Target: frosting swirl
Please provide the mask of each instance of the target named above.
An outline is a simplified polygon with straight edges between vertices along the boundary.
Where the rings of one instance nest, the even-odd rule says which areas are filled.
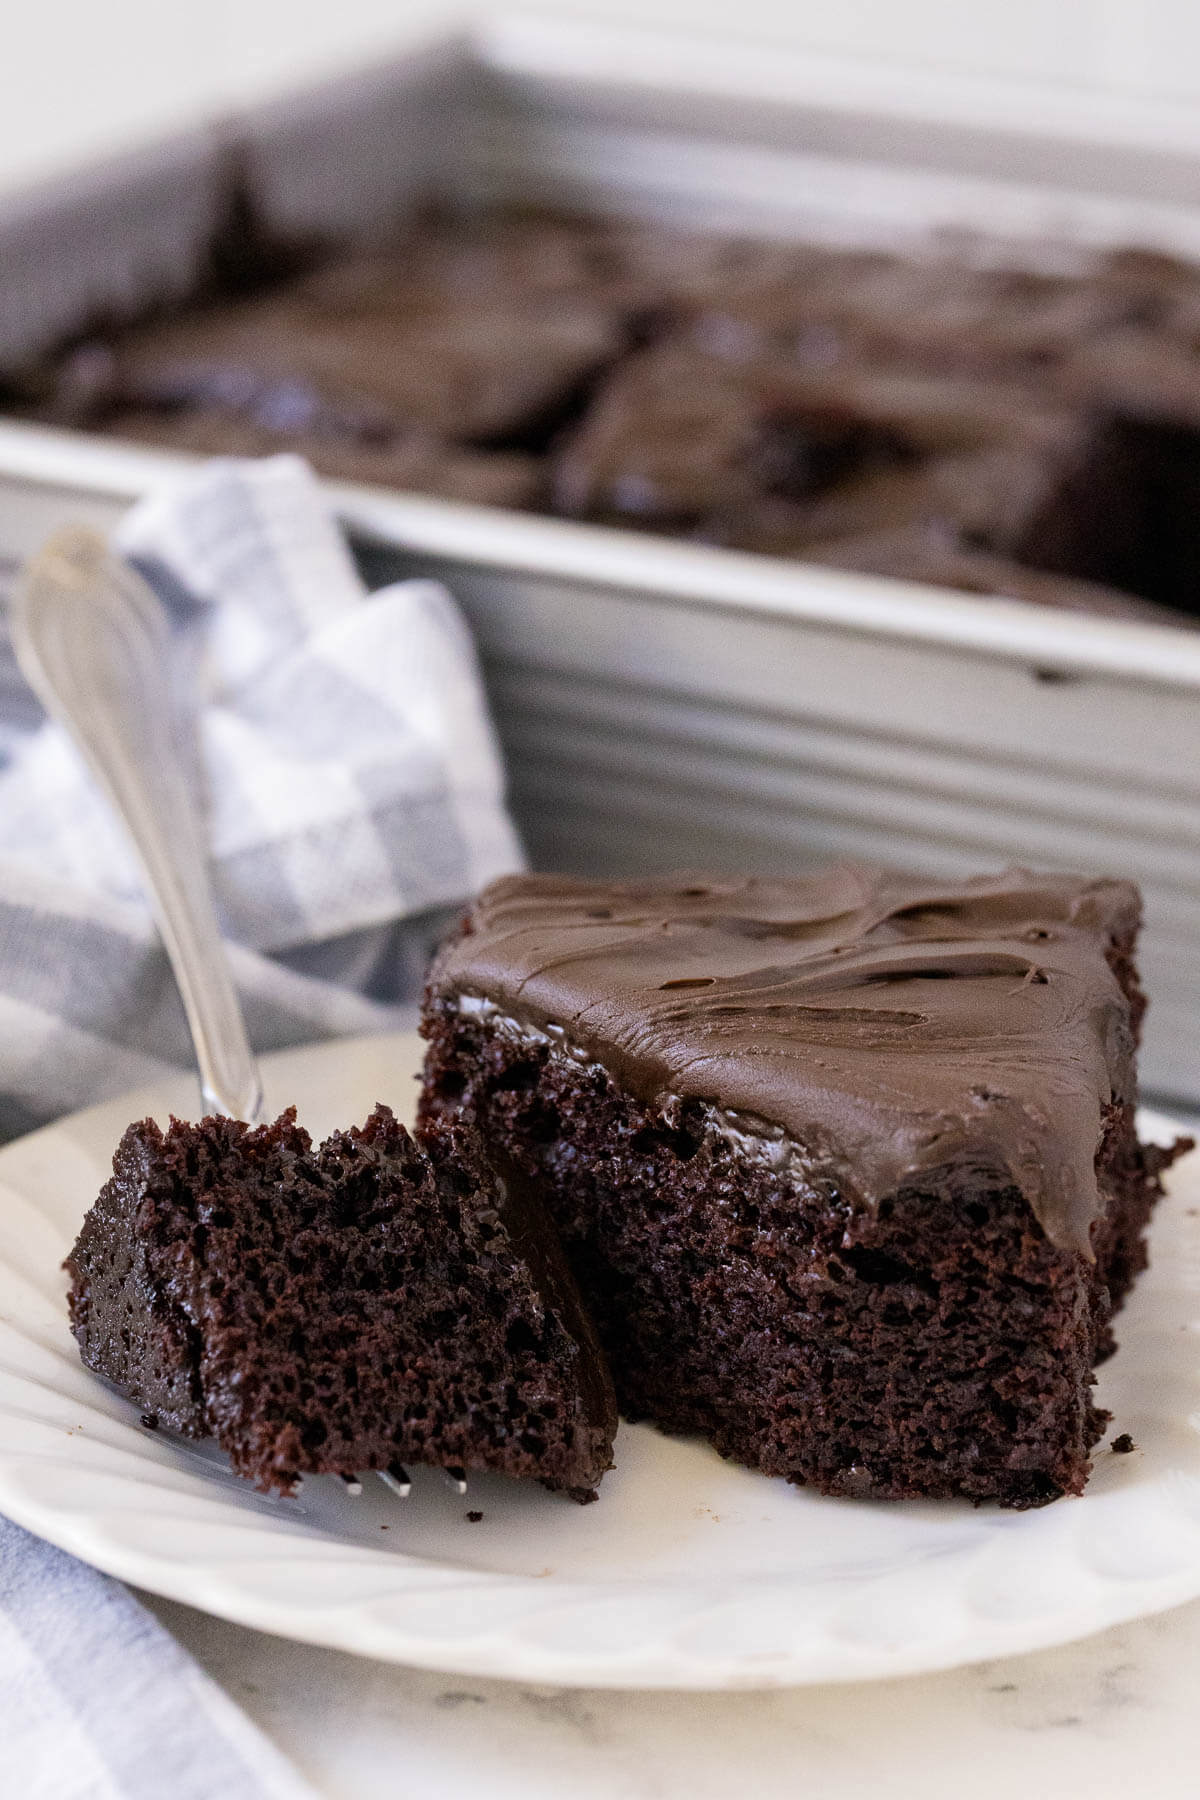
[[[1106,1106],[1136,1098],[1131,1007],[1108,958],[1130,948],[1140,918],[1140,898],[1132,884],[1010,869],[999,876],[943,883],[845,864],[812,878],[711,877],[592,882],[545,875],[506,877],[480,895],[460,936],[442,949],[431,979],[436,997],[480,996],[526,1027],[554,1027],[646,1102],[668,1107],[676,1096],[706,1102],[789,1135],[803,1163],[858,1204],[871,1206],[907,1182],[964,1160],[1018,1185],[1052,1243],[1090,1256],[1090,1227],[1105,1207],[1094,1173]]]

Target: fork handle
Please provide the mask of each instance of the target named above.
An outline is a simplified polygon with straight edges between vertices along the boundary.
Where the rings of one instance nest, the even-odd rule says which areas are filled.
[[[139,860],[156,919],[183,1000],[196,1055],[205,1110],[259,1123],[263,1109],[262,1088],[217,922],[204,841],[183,768],[169,692],[168,631],[158,598],[132,569],[109,554],[104,540],[88,528],[72,527],[58,532],[31,562],[17,591],[12,621],[14,645],[23,672],[48,711],[69,731],[125,826]]]

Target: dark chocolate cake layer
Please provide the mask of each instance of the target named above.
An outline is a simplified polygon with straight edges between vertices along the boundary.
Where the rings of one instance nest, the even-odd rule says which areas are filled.
[[[1013,248],[962,239],[956,257],[937,242],[912,255],[758,243],[609,220],[513,210],[426,214],[369,251],[273,245],[242,199],[236,233],[220,222],[191,304],[136,321],[104,323],[32,367],[0,371],[10,406],[28,416],[195,451],[253,454],[296,448],[327,475],[690,537],[700,541],[1133,619],[1197,617],[1200,574],[1200,269],[1163,255],[1099,253],[1069,276],[1012,267]]]
[[[410,1462],[505,1472],[588,1500],[610,1462],[617,1412],[604,1359],[541,1203],[516,1168],[501,1176],[483,1162],[474,1135],[458,1127],[432,1130],[419,1147],[383,1106],[358,1130],[336,1134],[316,1149],[290,1113],[259,1130],[214,1117],[194,1125],[173,1121],[165,1135],[149,1120],[130,1126],[115,1155],[113,1176],[89,1212],[69,1261],[71,1321],[85,1362],[163,1423],[191,1437],[215,1436],[238,1472],[265,1490],[289,1491],[302,1473],[350,1473]]]
[[[435,965],[427,996],[425,1118],[464,1117],[541,1185],[606,1344],[624,1409],[675,1430],[704,1432],[727,1455],[830,1493],[887,1497],[964,1495],[1023,1507],[1082,1489],[1101,1422],[1091,1400],[1094,1361],[1111,1347],[1109,1319],[1144,1260],[1143,1238],[1164,1158],[1135,1138],[1135,1038],[1143,1004],[1131,960],[1141,907],[1131,885],[1012,871],[1000,878],[933,884],[849,866],[817,879],[588,884],[546,877],[509,878],[487,890]]]

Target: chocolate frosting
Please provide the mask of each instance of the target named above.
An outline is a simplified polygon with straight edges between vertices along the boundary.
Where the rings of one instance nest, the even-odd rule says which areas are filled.
[[[527,1028],[556,1030],[641,1099],[670,1111],[680,1098],[704,1101],[734,1115],[734,1127],[766,1141],[784,1132],[803,1168],[866,1207],[920,1177],[965,1161],[1018,1186],[1052,1243],[1090,1256],[1089,1228],[1105,1207],[1094,1172],[1105,1106],[1136,1097],[1130,1004],[1106,958],[1111,947],[1128,947],[1140,921],[1140,899],[1132,884],[1010,870],[999,876],[939,883],[847,864],[813,878],[765,879],[727,877],[592,883],[552,876],[506,877],[483,892],[462,934],[442,951],[432,976],[435,998],[477,996]]]

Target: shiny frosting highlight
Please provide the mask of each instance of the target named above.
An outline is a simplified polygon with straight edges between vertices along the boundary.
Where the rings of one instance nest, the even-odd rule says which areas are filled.
[[[595,883],[548,876],[508,877],[490,886],[475,904],[464,934],[445,947],[434,970],[433,991],[441,999],[478,995],[527,1028],[555,1027],[644,1101],[668,1107],[679,1097],[712,1103],[752,1133],[782,1130],[796,1147],[800,1165],[867,1207],[906,1183],[964,1160],[1017,1184],[1052,1242],[1088,1254],[1090,1225],[1104,1210],[1094,1171],[1106,1104],[1134,1099],[1134,1052],[1128,1002],[1104,954],[1110,945],[1129,945],[1140,918],[1139,896],[1131,884],[1009,870],[998,877],[939,882],[844,865],[815,878],[693,878]]]

